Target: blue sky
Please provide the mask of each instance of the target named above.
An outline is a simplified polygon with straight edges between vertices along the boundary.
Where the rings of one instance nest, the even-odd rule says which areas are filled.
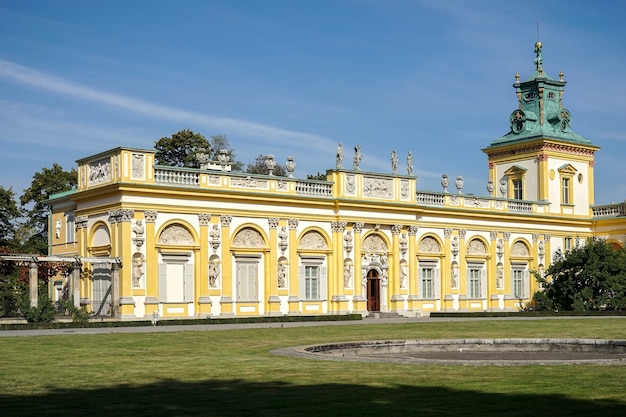
[[[438,191],[441,174],[465,177],[465,192],[486,195],[487,157],[480,150],[509,131],[508,117],[518,104],[512,86],[517,71],[524,80],[532,74],[537,25],[543,46],[544,70],[555,79],[562,70],[568,83],[562,100],[572,115],[572,129],[602,148],[596,155],[596,205],[626,199],[626,24],[626,1],[527,1],[523,2],[442,0],[249,0],[55,1],[1,0],[0,9],[0,185],[13,188],[18,196],[29,186],[34,173],[57,162],[69,171],[78,159],[118,146],[152,148],[156,140],[187,128],[207,136],[225,134],[243,162],[251,162],[259,154],[273,153],[280,163],[294,155],[298,178],[334,167],[336,144],[341,141],[350,161],[354,145],[361,144],[363,171],[390,172],[390,152],[395,149],[400,157],[400,173],[406,172],[406,153],[412,150],[419,189]]]

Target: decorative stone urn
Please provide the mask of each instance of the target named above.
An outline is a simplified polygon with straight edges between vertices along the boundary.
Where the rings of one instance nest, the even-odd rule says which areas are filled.
[[[457,176],[456,178],[455,185],[457,189],[458,193],[458,194],[462,194],[462,189],[464,185],[463,177],[461,176]]]
[[[449,180],[447,174],[443,174],[441,179],[441,183],[443,190],[444,193],[448,193]]]
[[[294,158],[293,156],[289,156],[287,159],[286,165],[285,165],[288,172],[288,177],[293,177],[293,173],[295,169],[296,165],[295,161],[294,163]]]
[[[268,175],[272,176],[273,174],[274,176],[273,170],[274,170],[276,166],[276,162],[274,159],[274,155],[270,154],[269,153],[266,157],[265,163],[268,170]]]

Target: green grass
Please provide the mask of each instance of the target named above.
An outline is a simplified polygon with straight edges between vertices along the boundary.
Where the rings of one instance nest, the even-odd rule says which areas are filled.
[[[431,338],[519,337],[596,338],[626,339],[626,319],[614,318],[580,319],[460,321],[381,325],[345,325],[331,326],[166,333],[75,335],[0,338],[0,414],[4,416],[199,416],[408,416],[622,416],[626,415],[626,366],[567,365],[563,366],[479,367],[321,361],[271,355],[270,350],[279,347],[344,341]]]

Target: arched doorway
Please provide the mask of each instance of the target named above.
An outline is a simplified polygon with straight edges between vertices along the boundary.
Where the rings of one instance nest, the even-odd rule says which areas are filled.
[[[367,310],[375,312],[380,311],[380,277],[378,271],[375,269],[370,269],[367,273]]]

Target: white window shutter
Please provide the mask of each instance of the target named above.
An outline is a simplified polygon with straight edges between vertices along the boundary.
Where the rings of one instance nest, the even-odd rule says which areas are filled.
[[[194,264],[186,264],[184,270],[184,302],[193,302],[194,296]]]
[[[523,294],[525,299],[530,299],[530,272],[527,270],[525,270],[523,276]]]
[[[320,272],[320,299],[323,300],[327,300],[328,296],[327,285],[327,267],[323,266],[319,268]]]
[[[302,264],[299,267],[299,274],[298,278],[299,286],[299,296],[301,300],[305,299],[305,290],[306,292],[305,283],[305,268]]]
[[[167,302],[167,264],[159,264],[158,275],[159,280],[158,281],[158,296],[159,302]]]
[[[441,283],[440,274],[440,269],[436,267],[433,271],[434,291],[434,295],[433,293],[434,298],[439,299],[441,298],[441,293],[440,295],[441,287],[440,281]]]
[[[481,271],[481,278],[480,282],[481,290],[481,298],[486,299],[487,297],[487,288],[486,271],[487,270],[483,269]]]

